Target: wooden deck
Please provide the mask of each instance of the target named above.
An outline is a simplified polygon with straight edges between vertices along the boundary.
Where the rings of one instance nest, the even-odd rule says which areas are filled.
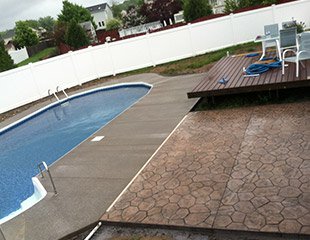
[[[256,77],[251,77],[243,78],[243,67],[247,67],[251,64],[257,61],[259,57],[231,56],[222,59],[213,66],[208,73],[207,77],[200,82],[192,91],[187,93],[188,98],[204,97],[224,95],[234,94],[248,92],[253,92],[291,88],[303,87],[310,86],[310,60],[304,61],[305,67],[300,66],[300,75],[297,79],[295,72],[297,66],[293,63],[289,63],[289,65],[285,70],[285,75],[282,75],[281,68],[273,69]],[[218,83],[219,80],[224,77],[229,80],[226,85]]]

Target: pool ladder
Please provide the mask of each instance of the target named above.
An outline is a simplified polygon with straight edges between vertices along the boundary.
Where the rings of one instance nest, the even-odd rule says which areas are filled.
[[[51,89],[48,89],[48,96],[52,95],[52,93],[58,102],[60,101],[60,99],[57,95],[56,93],[59,93],[57,92],[62,91],[66,98],[68,99],[69,97],[67,93],[66,93],[64,89],[58,89],[61,87],[57,86],[56,89],[56,91],[52,92],[51,93]]]
[[[43,172],[44,170],[43,171],[41,167],[42,165],[48,174],[52,184],[55,195],[57,195],[57,191],[55,185],[51,174],[47,165],[43,160],[39,165],[38,163],[38,168],[40,172],[42,178],[44,178]]]

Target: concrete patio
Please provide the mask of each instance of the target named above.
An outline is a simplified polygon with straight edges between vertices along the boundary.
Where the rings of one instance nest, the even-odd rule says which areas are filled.
[[[300,234],[310,234],[310,150],[309,146],[310,138],[310,102],[260,106],[256,107],[188,113],[186,118],[170,138],[116,203],[111,210],[102,216],[102,220],[140,223],[174,225],[218,229],[241,230],[261,232],[274,232]]]
[[[49,193],[44,199],[22,214],[0,226],[7,240],[16,239],[58,239],[68,234],[78,230],[98,220],[109,206],[166,138],[198,100],[187,99],[186,92],[193,88],[206,74],[171,77],[165,77],[154,74],[143,74],[122,78],[114,79],[78,90],[83,91],[91,88],[125,82],[144,82],[154,84],[151,92],[129,109],[70,152],[50,167],[58,193],[55,197],[49,179],[40,179]],[[2,127],[48,104],[49,100],[35,105],[28,109],[4,121],[0,125]],[[106,136],[101,142],[91,142],[94,136]],[[76,93],[71,91],[69,95]]]

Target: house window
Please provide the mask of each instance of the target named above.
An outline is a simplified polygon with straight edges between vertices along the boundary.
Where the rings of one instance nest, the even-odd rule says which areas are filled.
[[[99,26],[100,28],[101,26],[101,22],[98,22]]]
[[[102,26],[105,26],[104,21],[102,21]]]

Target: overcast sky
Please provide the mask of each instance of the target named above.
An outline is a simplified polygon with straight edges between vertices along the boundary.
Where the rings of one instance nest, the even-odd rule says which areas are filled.
[[[0,0],[0,31],[8,29],[14,28],[15,22],[19,20],[36,19],[40,17],[51,16],[55,18],[60,12],[62,8],[62,0]],[[86,7],[106,2],[108,2],[110,5],[112,1],[117,2],[123,2],[123,0],[69,0],[69,2],[76,3],[85,7]]]

